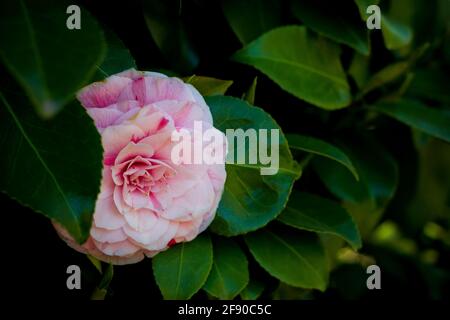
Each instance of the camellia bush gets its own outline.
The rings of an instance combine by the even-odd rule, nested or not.
[[[23,0],[0,2],[0,191],[8,272],[7,289],[20,295],[80,297],[98,299],[149,297],[156,299],[344,299],[406,297],[441,299],[450,294],[450,78],[450,5],[448,1],[402,0],[245,0],[90,1]],[[223,151],[222,164],[173,162],[174,133],[195,133],[187,145],[196,147],[196,125],[225,141],[212,154]],[[241,141],[230,139],[229,132],[244,134]],[[241,151],[245,162],[230,159]]]

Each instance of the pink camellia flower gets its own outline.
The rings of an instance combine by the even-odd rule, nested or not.
[[[89,240],[80,247],[60,225],[54,223],[55,227],[62,238],[72,247],[81,252],[89,254],[103,261],[118,264],[125,264],[138,262],[146,256],[150,257],[176,243],[192,240],[209,225],[213,218],[222,194],[226,175],[224,164],[203,164],[176,163],[171,160],[171,150],[175,143],[171,140],[172,132],[182,130],[193,131],[194,121],[201,121],[205,128],[214,130],[210,111],[204,100],[195,88],[176,78],[170,78],[158,73],[142,72],[133,69],[109,77],[105,81],[94,83],[82,89],[78,94],[79,100],[93,119],[98,130],[101,134],[104,153],[101,189],[97,199]]]

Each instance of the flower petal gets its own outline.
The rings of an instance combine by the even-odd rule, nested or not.
[[[113,75],[101,82],[96,82],[80,90],[77,95],[78,99],[85,108],[102,108],[117,102],[119,97],[124,89],[129,85],[131,85],[132,81],[131,79],[124,77]]]
[[[145,134],[138,126],[131,124],[129,122],[119,125],[111,126],[105,129],[102,134],[102,143],[104,151],[104,164],[111,165],[115,162],[115,158],[120,151],[132,141],[138,140],[145,136]]]
[[[96,241],[101,242],[105,242],[112,243],[119,242],[123,241],[127,239],[127,235],[123,232],[121,228],[113,230],[110,230],[93,226],[90,231],[90,234]]]
[[[119,212],[114,202],[113,197],[109,197],[102,199],[97,199],[96,205],[95,212],[93,217],[95,226],[101,228],[110,230],[114,230],[119,228],[125,225],[125,220]]]

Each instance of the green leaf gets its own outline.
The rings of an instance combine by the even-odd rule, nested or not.
[[[438,139],[433,138],[416,130],[412,130],[417,141],[420,135],[425,136],[426,142],[417,142],[416,147],[418,154],[418,166],[417,181],[412,196],[412,200],[407,206],[405,219],[412,228],[416,231],[423,230],[425,224],[430,221],[450,221],[450,210],[449,201],[450,179],[450,144]],[[447,243],[450,243],[450,238],[447,231]]]
[[[417,97],[431,100],[436,101],[448,106],[450,105],[450,92],[448,89],[448,85],[450,82],[450,76],[444,70],[436,69],[430,69],[420,69],[414,71],[414,77],[407,92],[410,95]]]
[[[102,268],[101,261],[94,257],[88,254],[89,255],[86,255],[89,260],[99,273],[101,274],[103,273]]]
[[[143,4],[145,21],[155,43],[169,63],[178,71],[184,73],[190,73],[199,65],[199,57],[190,37],[187,32],[186,26],[182,18],[183,11],[182,2],[179,0],[167,0],[163,2],[156,0],[144,0]]]
[[[409,70],[410,66],[409,62],[405,61],[401,61],[387,66],[377,72],[369,79],[361,90],[361,94],[364,95],[371,91],[391,82],[397,79],[403,75]]]
[[[360,54],[356,52],[355,53],[352,60],[352,61],[348,70],[348,73],[351,75],[355,82],[358,88],[361,89],[366,83],[369,77],[369,58]]]
[[[281,3],[276,0],[267,0],[263,1],[257,0],[248,0],[244,1],[238,0],[222,0],[222,8],[225,16],[234,32],[243,45],[249,43],[265,32],[270,30],[280,25],[281,23]]]
[[[203,288],[212,296],[225,300],[230,300],[237,296],[247,285],[249,280],[248,265],[247,258],[238,245],[234,240],[225,238],[214,238],[213,245],[213,250],[214,256],[212,269]]]
[[[48,118],[55,115],[61,108],[72,100],[75,92],[85,84],[92,76],[104,57],[105,51],[105,45],[102,30],[86,9],[81,12],[81,30],[69,30],[66,26],[66,20],[69,16],[65,14],[67,7],[71,4],[64,1],[45,1],[19,0],[17,1],[3,1],[0,6],[0,56],[8,69],[24,89],[41,117]]]
[[[399,100],[401,101],[378,103],[374,108],[375,111],[381,112],[407,125],[420,130],[430,135],[441,139],[450,142],[450,113],[449,111],[430,108],[415,100]]]
[[[252,254],[260,265],[270,274],[280,280],[290,285],[297,287],[325,290],[328,280],[327,264],[324,250],[316,234],[297,231],[289,228],[281,228],[278,230],[263,229],[245,236],[245,240]]]
[[[231,80],[223,80],[210,77],[193,75],[182,79],[187,83],[192,85],[204,96],[224,95],[228,89],[234,82]]]
[[[255,100],[256,89],[257,83],[257,76],[256,76],[253,81],[247,92],[243,94],[242,99],[246,101],[250,104],[253,105]]]
[[[350,173],[340,165],[333,161],[323,158],[317,158],[313,159],[314,168],[325,185],[335,196],[343,200],[343,206],[352,215],[356,222],[362,237],[368,236],[373,227],[374,227],[381,217],[387,204],[394,194],[397,187],[398,175],[398,171],[396,163],[389,153],[378,143],[372,138],[356,132],[351,139],[340,145],[349,157],[354,165],[359,175],[360,180],[356,181]]]
[[[317,158],[313,160],[314,167],[322,180],[332,193],[343,200],[358,203],[368,200],[379,205],[384,205],[392,196],[396,188],[397,182],[397,169],[396,164],[391,155],[376,141],[372,138],[361,134],[340,145],[341,149],[348,155],[359,174],[359,181],[356,181],[349,171],[332,161],[327,160],[323,158]]]
[[[359,180],[358,174],[351,161],[343,151],[336,147],[322,140],[315,138],[307,136],[296,134],[287,134],[286,136],[288,140],[290,148],[294,150],[300,150],[311,153],[319,155],[327,158],[332,159],[338,162],[344,166],[352,173],[356,180]]]
[[[407,25],[406,25],[387,14],[388,15],[382,15],[381,22],[381,27],[384,41],[387,49],[394,50],[402,48],[406,46],[412,42],[413,34],[411,28]]]
[[[234,54],[234,60],[253,66],[265,74],[274,81],[282,88],[295,96],[319,107],[330,110],[342,108],[348,106],[351,101],[350,89],[344,72],[339,59],[340,52],[339,47],[323,38],[319,38],[308,32],[305,27],[295,26],[287,26],[278,28],[267,32],[244,48]]]
[[[402,1],[391,1],[391,6],[386,14],[382,13],[381,16],[381,30],[386,47],[390,50],[394,50],[402,48],[411,43],[412,39],[412,31],[405,18],[400,16],[405,15],[404,12],[408,11],[408,7],[414,6],[417,4],[405,3]],[[361,18],[366,21],[369,15],[366,12],[367,7],[374,4],[378,6],[379,0],[355,0],[355,2],[359,8]]]
[[[15,92],[6,97],[0,92],[0,144],[3,154],[0,161],[0,167],[3,173],[0,182],[0,189],[19,202],[48,217],[55,220],[68,230],[77,242],[82,243],[88,238],[95,203],[99,189],[102,164],[102,149],[99,136],[91,120],[80,105],[76,101],[70,104],[51,120],[41,120],[36,114],[22,92]]]
[[[259,162],[250,165],[248,158],[249,152],[257,152],[257,150],[249,151],[249,144],[245,142],[245,149],[238,150],[246,152],[246,164],[239,164],[231,159],[227,159],[226,169],[227,175],[224,192],[211,228],[216,233],[227,236],[242,234],[262,227],[275,218],[284,208],[294,181],[300,176],[300,168],[292,157],[286,139],[277,123],[265,112],[259,108],[251,106],[242,100],[226,96],[217,96],[213,97],[207,97],[206,101],[212,112],[215,127],[224,132],[228,129],[241,129],[245,131],[249,129],[267,129],[269,138],[272,129],[279,130],[279,171],[274,175],[261,175],[261,168],[269,167]],[[232,142],[237,149],[239,143],[234,141],[234,135],[228,135],[229,151],[228,155],[237,154],[236,149],[231,149],[235,152],[230,152]],[[273,140],[273,146],[278,144]],[[272,152],[268,150],[268,156]]]
[[[336,235],[344,239],[355,249],[361,248],[361,239],[357,227],[349,213],[337,203],[319,196],[301,192],[293,191],[285,210],[279,215],[278,220],[286,224],[299,229],[323,233],[328,233]]]
[[[385,85],[398,79],[402,76],[406,74],[422,55],[426,52],[429,47],[428,43],[424,44],[413,51],[407,60],[402,61],[394,63],[383,68],[377,72],[369,79],[361,90],[359,96],[364,95],[373,90]]]
[[[103,274],[102,278],[99,284],[94,290],[91,296],[91,300],[104,300],[106,295],[108,291],[108,288],[112,280],[114,273],[114,267],[112,264],[108,264],[108,266],[106,270]]]
[[[355,0],[355,2],[357,5],[360,12],[360,14],[361,18],[365,21],[367,19],[368,15],[366,12],[368,6],[373,5],[377,5],[379,4],[379,0]]]
[[[164,298],[170,300],[182,300],[191,298],[204,284],[212,267],[213,259],[213,251],[211,241],[208,235],[202,234],[192,241],[178,244],[166,251],[160,253],[152,259],[152,263],[154,276]]]
[[[241,291],[240,296],[242,300],[255,300],[259,298],[263,292],[264,290],[264,285],[262,282],[252,279],[251,279],[247,286]]]
[[[114,273],[114,267],[112,264],[108,264],[108,266],[103,274],[103,276],[99,285],[98,288],[103,289],[107,289],[109,285],[112,280]]]
[[[357,6],[351,2],[341,2],[322,0],[297,0],[292,2],[292,8],[293,14],[307,26],[316,32],[325,36],[337,42],[345,44],[364,55],[368,55],[370,50],[369,48],[368,35],[366,25],[361,21]]]
[[[121,40],[112,32],[108,30],[105,34],[107,46],[107,50],[106,55],[102,63],[97,67],[97,71],[94,77],[95,81],[103,80],[104,78],[131,68],[136,68],[136,63],[129,50],[125,46]]]

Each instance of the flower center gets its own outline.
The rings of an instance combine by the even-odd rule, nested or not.
[[[130,161],[126,167],[124,168],[123,177],[125,185],[127,185],[130,192],[139,191],[149,196],[151,192],[157,192],[166,185],[169,178],[176,174],[176,171],[170,166],[161,160],[144,158],[138,156]]]

